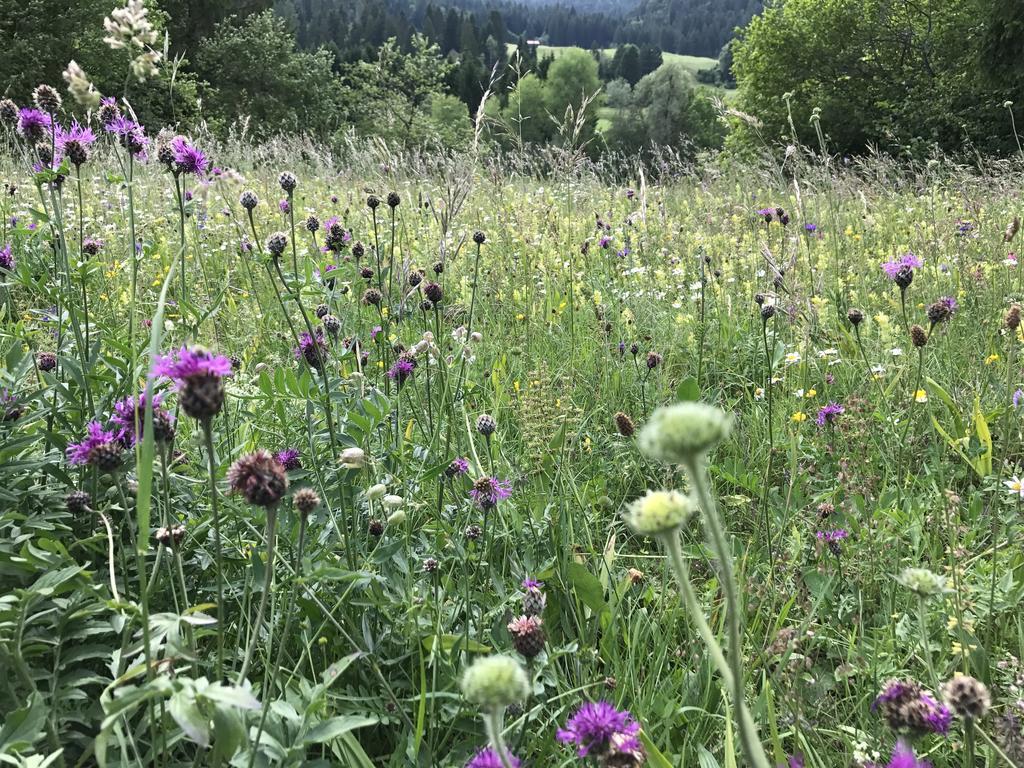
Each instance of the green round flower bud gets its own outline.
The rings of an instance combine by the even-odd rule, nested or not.
[[[897,577],[897,581],[920,597],[925,598],[941,595],[948,591],[945,578],[925,568],[912,568],[907,568]]]
[[[529,681],[520,663],[510,656],[494,655],[477,660],[466,669],[462,676],[461,687],[467,700],[485,709],[501,708],[523,701],[529,694]]]
[[[399,510],[392,512],[387,518],[387,524],[390,526],[397,527],[401,526],[406,522],[407,514],[404,510],[399,509]]]
[[[656,409],[640,432],[638,442],[641,451],[649,457],[668,463],[684,463],[704,454],[728,436],[732,426],[732,417],[718,408],[701,403],[684,402]]]
[[[644,496],[632,502],[627,508],[624,514],[624,519],[631,529],[638,534],[652,536],[672,532],[680,528],[695,510],[695,505],[689,497],[677,491],[648,491]]]

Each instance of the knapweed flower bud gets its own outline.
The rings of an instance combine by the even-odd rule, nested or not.
[[[766,322],[774,316],[776,312],[776,305],[773,303],[761,305],[760,314],[763,321]]]
[[[241,195],[239,199],[240,205],[246,210],[250,212],[258,205],[259,199],[256,193],[250,190],[246,190]]]
[[[513,645],[517,651],[527,659],[531,659],[537,656],[544,648],[545,639],[541,617],[534,615],[523,615],[508,623],[507,628],[511,635]]]
[[[990,708],[991,700],[987,687],[980,681],[973,677],[958,673],[942,686],[942,694],[948,705],[961,717],[978,719],[983,718]]]
[[[432,574],[438,570],[439,564],[438,559],[431,557],[426,557],[422,563],[422,569],[424,573]]]
[[[322,303],[317,306],[315,310],[315,314],[318,319],[321,319],[325,316],[330,313],[330,309],[328,305],[324,303]]]
[[[60,110],[62,99],[58,91],[51,86],[44,84],[40,84],[33,90],[33,100],[39,110],[49,114],[55,114]]]
[[[333,337],[335,337],[340,333],[341,327],[341,322],[339,318],[332,314],[328,314],[321,319],[325,330]]]
[[[8,98],[0,99],[0,124],[12,127],[16,123],[18,116],[18,108],[14,101]]]
[[[372,210],[374,210],[379,207],[380,203],[381,203],[380,198],[375,195],[369,195],[366,202],[367,206]]]
[[[287,236],[282,232],[278,231],[273,233],[267,238],[266,245],[266,250],[276,258],[283,254],[287,246],[288,242]]]
[[[495,419],[488,414],[481,414],[476,421],[476,430],[482,435],[489,438],[496,430],[497,425]]]
[[[674,532],[680,528],[694,512],[695,506],[689,497],[677,491],[648,491],[645,495],[629,504],[623,516],[628,526],[639,535],[655,536]]]
[[[461,688],[467,700],[485,710],[499,709],[524,700],[529,695],[529,681],[520,663],[510,656],[494,655],[477,660],[466,669],[461,680]]]
[[[443,296],[443,289],[437,282],[427,282],[423,289],[424,294],[429,301],[434,305],[437,305],[441,303]]]
[[[925,598],[941,595],[948,591],[945,578],[927,569],[910,567],[905,569],[896,579],[899,583],[920,597]]]
[[[351,447],[343,450],[340,457],[339,462],[341,466],[347,469],[360,469],[365,465],[366,457],[365,453],[361,448],[355,447]]]
[[[77,514],[87,511],[91,502],[91,497],[87,492],[79,490],[74,490],[66,495],[65,502],[68,513]]]
[[[57,358],[55,354],[51,352],[44,351],[37,354],[36,359],[37,364],[40,370],[46,372],[53,371],[57,366]]]
[[[1012,305],[1007,311],[1004,318],[1004,324],[1008,330],[1015,331],[1020,327],[1021,321],[1021,307],[1018,305]]]
[[[668,463],[682,463],[690,461],[706,453],[729,435],[733,419],[719,408],[701,403],[684,402],[659,408],[654,411],[649,422],[644,426],[639,435],[638,444],[642,452],[649,457]]]
[[[863,311],[858,308],[850,308],[847,313],[847,317],[850,323],[856,328],[863,322],[865,316]]]
[[[387,196],[387,203],[390,208],[394,209],[398,207],[401,201],[401,199],[398,193],[392,190]]]
[[[382,294],[377,288],[366,288],[361,300],[364,305],[369,306],[379,306],[382,301]]]
[[[368,500],[373,501],[380,500],[386,495],[387,491],[386,485],[382,483],[379,483],[372,486],[366,490],[365,495]]]
[[[375,537],[379,537],[383,535],[385,528],[384,523],[377,519],[371,519],[368,524],[368,532]]]
[[[910,332],[911,340],[914,347],[920,349],[927,345],[928,337],[926,331],[919,325],[916,324],[911,327]]]
[[[237,460],[228,470],[227,477],[231,490],[244,496],[249,503],[256,506],[269,507],[275,505],[281,498],[288,487],[288,478],[285,469],[275,457],[266,450],[260,449]]]
[[[318,231],[320,227],[320,223],[318,218],[314,215],[310,214],[307,218],[305,222],[305,227],[310,233],[314,233]]]
[[[614,420],[617,429],[620,434],[625,437],[632,437],[635,432],[635,426],[633,421],[626,413],[619,411],[614,416]]]
[[[898,269],[893,278],[896,285],[902,290],[906,290],[912,283],[914,274],[913,269],[909,266],[903,266]]]
[[[483,245],[486,241],[486,234],[482,231],[478,230],[473,233],[473,241],[478,245]]]
[[[297,177],[292,172],[284,171],[279,176],[279,184],[284,191],[291,196],[297,186]]]
[[[296,491],[293,496],[293,502],[296,508],[302,515],[307,516],[319,506],[320,502],[320,497],[312,488],[304,487]]]

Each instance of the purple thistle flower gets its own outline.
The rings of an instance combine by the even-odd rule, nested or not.
[[[599,239],[598,243],[601,248],[606,249],[608,248],[611,242],[611,236],[604,235]]]
[[[97,138],[91,128],[81,126],[75,119],[68,130],[59,126],[57,127],[56,136],[56,144],[62,147],[69,142],[74,141],[82,145],[87,147],[93,144]]]
[[[147,397],[145,391],[137,397],[130,396],[115,404],[111,421],[121,428],[121,439],[127,445],[135,445],[142,434],[147,404]],[[167,429],[174,425],[174,415],[161,407],[163,396],[160,392],[153,396],[153,421],[157,428],[154,434],[154,438],[159,441],[163,437],[167,436]],[[136,434],[136,423],[140,431]]]
[[[467,459],[463,457],[457,457],[451,462],[450,466],[452,470],[452,476],[460,476],[466,474],[469,468],[469,463]]]
[[[387,376],[393,380],[396,380],[401,385],[412,374],[416,367],[416,363],[415,359],[406,355],[399,357],[393,365],[387,372]]]
[[[931,764],[926,761],[917,759],[911,747],[903,739],[899,739],[896,744],[890,761],[887,765],[887,768],[931,768]]]
[[[543,582],[527,577],[522,581],[521,585],[526,592],[533,593],[537,593],[541,591],[544,585]]]
[[[275,456],[276,460],[288,471],[298,470],[302,468],[299,450],[292,448],[288,448],[277,452]]]
[[[103,450],[107,447],[120,443],[122,439],[122,431],[105,430],[99,422],[93,421],[88,424],[86,438],[80,442],[68,445],[66,452],[68,462],[73,465],[82,465],[95,463],[97,456],[97,449]]]
[[[314,369],[321,370],[327,357],[327,347],[324,340],[323,329],[318,327],[312,336],[307,332],[302,332],[299,337],[299,346],[293,350],[297,359],[303,359]]]
[[[922,693],[920,698],[927,708],[927,713],[925,720],[928,727],[932,732],[944,735],[947,734],[952,723],[952,711],[944,704],[940,704],[930,693]]]
[[[1018,389],[1013,393],[1012,400],[1013,406],[1015,409],[1019,407],[1020,401],[1023,396],[1024,398],[1024,390]]]
[[[805,763],[802,754],[795,754],[787,759],[786,764],[779,764],[776,768],[804,768]]]
[[[372,327],[370,333],[370,337],[372,341],[376,340],[377,335],[382,332],[383,328],[379,325]]]
[[[498,753],[489,747],[480,750],[474,755],[466,765],[465,768],[505,768]],[[510,753],[507,754],[509,764],[514,768],[520,768],[521,764],[520,759]]]
[[[12,253],[12,246],[8,243],[3,246],[0,250],[0,269],[10,272],[15,269],[16,263]]]
[[[153,364],[152,375],[156,377],[164,376],[171,379],[179,389],[190,378],[205,376],[224,378],[232,373],[231,361],[228,357],[217,355],[201,347],[182,347],[177,352],[164,356],[157,356]]]
[[[288,214],[290,212],[291,208],[289,201],[286,199],[282,199],[279,203],[279,207],[280,211],[284,214]]]
[[[205,173],[208,167],[208,159],[204,152],[192,144],[184,137],[179,136],[170,141],[170,146],[174,160],[176,173],[200,175]]]
[[[639,723],[633,720],[628,711],[619,711],[610,703],[604,700],[593,703],[584,703],[567,722],[565,728],[557,730],[556,739],[563,744],[576,744],[578,757],[587,757],[591,752],[604,753],[615,738],[618,751],[627,751],[622,745],[623,738],[635,741],[635,735],[639,730]]]
[[[837,417],[846,411],[843,406],[834,402],[829,402],[828,404],[819,409],[816,419],[816,424],[820,427],[833,424]]]
[[[121,144],[128,152],[137,157],[142,156],[148,143],[143,127],[134,121],[121,115],[105,125],[105,130],[115,136]]]
[[[488,510],[496,506],[498,502],[507,498],[511,495],[511,484],[506,480],[500,480],[495,477],[485,476],[475,481],[469,495],[481,510]]]
[[[898,259],[893,259],[882,264],[882,269],[890,279],[895,279],[898,273],[904,268],[913,269],[921,268],[923,265],[923,260],[912,253],[908,253]]]
[[[818,228],[816,224],[812,223],[808,223],[804,225],[804,231],[809,235],[817,233]]]
[[[34,108],[21,108],[19,112],[17,127],[18,134],[28,141],[37,142],[44,138],[51,130],[53,124],[50,115]]]
[[[816,535],[817,539],[828,543],[837,542],[842,540],[848,538],[848,532],[844,529],[837,529],[829,531],[818,531]]]

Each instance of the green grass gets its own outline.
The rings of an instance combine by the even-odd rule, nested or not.
[[[995,711],[976,727],[998,739],[1019,695],[1024,554],[1020,548],[1022,498],[1005,484],[1024,470],[1019,411],[1021,335],[1003,319],[1024,289],[1003,233],[1017,212],[1018,169],[906,168],[878,158],[839,172],[801,149],[761,166],[722,162],[697,173],[667,157],[637,178],[551,149],[500,161],[454,154],[400,155],[366,143],[323,152],[296,140],[260,147],[198,140],[229,172],[209,181],[180,177],[191,199],[179,210],[174,177],[155,162],[128,166],[122,148],[99,144],[81,171],[82,207],[72,168],[52,196],[22,143],[0,161],[18,193],[2,197],[2,237],[17,264],[0,272],[0,392],[0,662],[5,670],[0,719],[20,729],[2,748],[27,756],[63,752],[64,764],[243,765],[462,766],[487,739],[479,711],[464,699],[458,682],[466,664],[487,652],[516,653],[508,623],[528,608],[523,578],[544,581],[543,651],[528,664],[529,700],[506,714],[506,742],[530,767],[579,764],[554,733],[584,701],[606,698],[638,719],[652,765],[745,765],[722,680],[678,593],[658,542],[631,533],[621,512],[649,489],[689,490],[682,473],[643,454],[633,434],[663,404],[698,398],[733,415],[732,434],[710,453],[710,476],[728,536],[707,539],[697,518],[681,532],[698,606],[727,654],[740,654],[754,720],[773,763],[799,751],[810,768],[847,767],[862,750],[888,756],[897,736],[870,705],[888,677],[913,677],[932,692],[959,670],[988,683]],[[209,380],[151,381],[175,419],[173,437],[139,413],[140,445],[102,438],[81,466],[65,457],[93,420],[109,426],[116,404],[145,386],[154,351],[198,344],[238,360],[207,439],[194,407],[218,400]],[[948,738],[927,734],[916,743],[937,768],[964,766],[966,723],[956,718]],[[948,590],[922,604],[895,577],[911,566],[948,576]],[[923,259],[903,297],[880,263],[911,251]],[[311,213],[321,224],[336,215],[349,236],[334,254],[304,224]],[[721,546],[730,551],[743,606],[724,602]],[[277,464],[246,455],[297,449],[283,498]],[[291,217],[281,212],[278,173],[288,167],[298,176]],[[742,608],[741,648],[727,642],[726,615]],[[322,329],[323,344],[295,355],[306,328]],[[509,494],[493,507],[479,502],[491,479]],[[300,488],[321,501],[306,520],[295,503]],[[766,224],[755,210],[779,206],[791,220]],[[980,736],[976,766],[1002,764]],[[259,194],[251,223],[238,202],[244,189]],[[929,306],[946,295],[959,303],[951,318]],[[264,249],[274,231],[288,239],[277,259]],[[80,232],[104,242],[93,256],[81,252]],[[276,520],[275,563],[267,570],[270,519]],[[815,423],[828,402],[843,407],[833,422]],[[817,534],[841,530],[849,534],[832,549]],[[907,325],[921,324],[926,345],[914,348]],[[238,681],[247,647],[254,649],[246,681]],[[340,461],[355,446],[366,461]]]

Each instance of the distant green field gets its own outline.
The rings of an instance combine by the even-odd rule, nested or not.
[[[717,64],[717,60],[709,57],[695,56],[673,53],[663,52],[662,56],[664,61],[678,62],[695,77],[699,70],[712,68]],[[577,47],[573,46],[552,46],[540,45],[538,49],[538,59],[550,54],[556,57],[562,53]],[[602,124],[606,126],[610,124],[611,110],[601,109],[605,114],[600,114],[598,129],[602,130]],[[736,92],[732,89],[714,88],[719,91],[725,100],[730,100]],[[614,56],[615,48],[607,48],[602,50],[603,55]],[[509,43],[508,47],[510,52],[515,49],[515,45]]]

